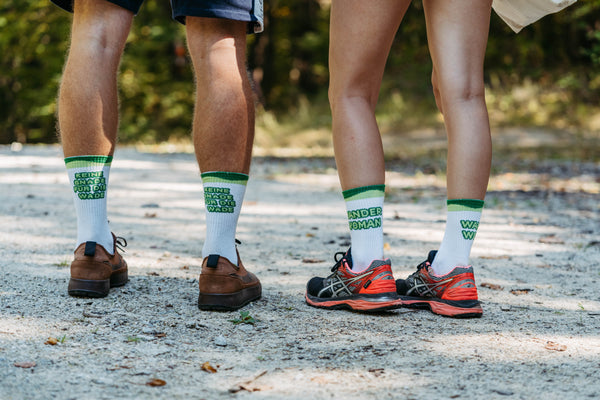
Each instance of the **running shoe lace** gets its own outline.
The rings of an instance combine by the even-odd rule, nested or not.
[[[408,278],[413,280],[418,277],[421,270],[425,268],[426,269],[429,265],[430,264],[426,261],[423,262],[417,266],[417,270],[411,274]]]
[[[336,252],[334,256],[335,265],[331,268],[331,272],[335,272],[341,265],[343,260],[344,260],[346,253],[344,252]]]

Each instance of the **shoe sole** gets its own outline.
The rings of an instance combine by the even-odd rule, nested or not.
[[[447,301],[439,299],[426,299],[415,297],[401,296],[404,307],[408,308],[427,309],[436,314],[448,317],[459,318],[478,318],[482,316],[483,310],[479,301],[475,300],[453,301]]]
[[[71,278],[70,279],[68,287],[68,293],[70,296],[77,297],[102,298],[107,296],[111,287],[119,287],[125,285],[128,281],[128,274],[126,270],[122,273],[114,274],[109,279],[103,280],[90,280]]]
[[[261,295],[261,285],[250,287],[234,293],[226,294],[210,294],[200,293],[198,299],[198,307],[200,310],[211,311],[234,311],[244,306],[253,301],[260,299]]]
[[[394,293],[384,293],[376,295],[362,295],[343,297],[332,299],[322,299],[306,293],[305,298],[307,304],[314,307],[327,309],[338,310],[346,309],[349,310],[371,312],[390,310],[399,308],[403,306],[402,299]]]

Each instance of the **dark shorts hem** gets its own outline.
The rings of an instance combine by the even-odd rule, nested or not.
[[[186,17],[194,17],[217,18],[226,19],[249,22],[253,22],[252,16],[245,12],[237,12],[230,10],[201,9],[192,9],[188,8],[185,10],[173,10],[173,18],[180,22],[184,22]]]
[[[210,18],[216,18],[248,22],[248,33],[257,33],[263,31],[262,0],[255,3],[250,0],[221,0],[207,1],[204,7],[196,7],[193,1],[171,0],[172,10],[172,17],[177,21],[184,24],[187,16]],[[136,16],[144,0],[105,0],[133,13]],[[49,0],[62,9],[73,13],[73,0]],[[212,5],[212,8],[205,7]]]
[[[143,0],[105,0],[111,3],[119,6],[127,10],[132,12],[133,14],[137,15],[142,4]],[[73,0],[49,0],[53,3],[59,7],[69,12],[73,13]]]
[[[263,31],[262,20],[262,1],[256,10],[254,1],[248,4],[244,1],[235,0],[230,2],[224,1],[213,1],[209,7],[205,4],[199,7],[189,1],[178,1],[172,0],[173,14],[173,18],[184,25],[186,17],[190,17],[217,18],[238,21],[248,22],[248,33],[257,33]],[[233,4],[237,2],[240,4]]]

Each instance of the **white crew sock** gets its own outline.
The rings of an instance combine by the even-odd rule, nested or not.
[[[107,200],[106,196],[112,156],[86,155],[65,158],[65,163],[73,191],[73,196],[77,218],[77,240],[76,247],[85,242],[92,241],[103,246],[109,254],[113,254],[114,246],[112,234],[109,227],[107,215]]]
[[[373,260],[379,260],[383,259],[383,240],[382,215],[384,199],[385,185],[371,185],[343,191],[344,200],[345,199],[351,239],[352,270],[355,272],[360,272],[368,268]]]
[[[212,254],[216,254],[226,258],[231,262],[237,265],[238,261],[235,245],[235,237],[238,220],[247,184],[248,175],[240,173],[218,172],[209,172],[201,174],[203,183],[206,213],[206,237],[202,251],[202,256],[206,257]]]
[[[445,275],[458,266],[469,267],[469,258],[471,249],[479,224],[484,203],[483,200],[471,199],[447,200],[447,220],[445,232],[441,245],[432,264],[432,268],[435,274],[439,276]]]

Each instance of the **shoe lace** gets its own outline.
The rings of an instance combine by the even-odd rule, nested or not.
[[[125,249],[123,248],[127,247],[127,243],[126,239],[122,237],[116,236],[115,239],[115,245],[117,249],[124,253],[125,251]]]
[[[425,261],[423,262],[417,266],[417,272],[421,271],[420,270],[425,268],[425,269],[430,265],[432,265],[427,261]]]
[[[425,268],[426,269],[430,264],[426,261],[424,261],[417,266],[417,270],[410,275],[408,276],[407,281],[411,282],[411,285],[414,285],[416,280],[419,279],[420,273],[421,270]]]
[[[341,266],[342,262],[345,258],[345,252],[336,252],[334,256],[335,265],[331,268],[331,272],[334,272]]]

